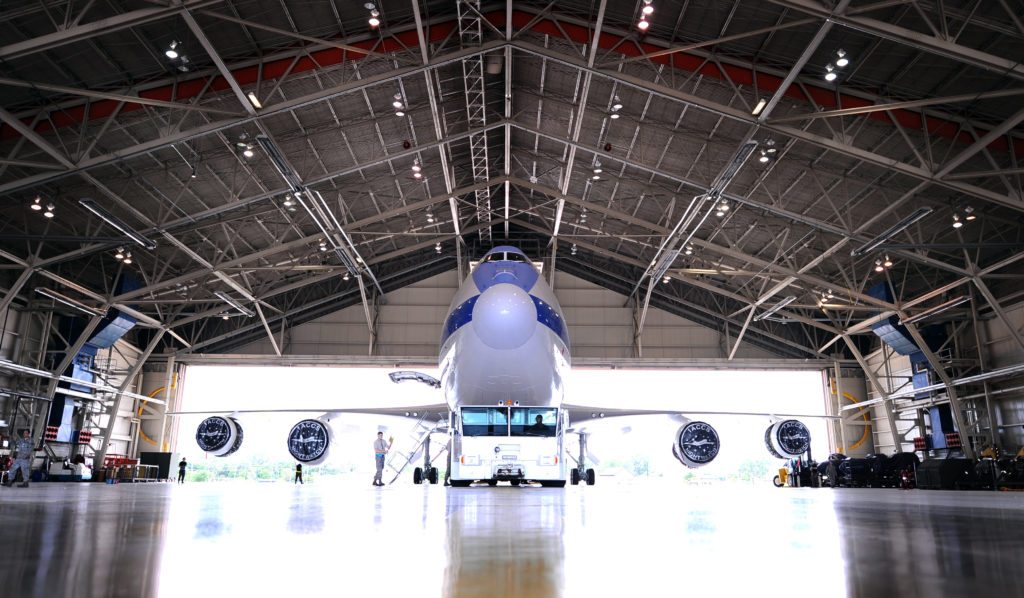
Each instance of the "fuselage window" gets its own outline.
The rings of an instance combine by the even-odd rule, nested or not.
[[[511,418],[510,435],[515,436],[529,436],[552,437],[556,436],[557,414],[558,409],[543,407],[522,407],[518,408],[512,407],[511,412]]]
[[[508,420],[507,407],[494,407],[488,408],[482,407],[462,408],[462,431],[464,436],[506,436],[508,432]]]

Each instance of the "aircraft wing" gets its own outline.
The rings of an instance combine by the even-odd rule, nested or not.
[[[282,413],[351,414],[360,414],[405,417],[418,420],[424,417],[434,415],[446,418],[450,410],[446,403],[421,405],[392,407],[331,408],[273,409],[207,410],[185,411],[175,411],[167,412],[167,416],[200,415],[228,415]]]
[[[570,425],[575,426],[581,423],[613,417],[648,415],[663,415],[687,418],[694,416],[721,415],[734,415],[785,418],[816,418],[841,419],[841,416],[833,416],[809,414],[754,412],[708,411],[680,410],[669,410],[661,409],[657,410],[641,409],[616,408],[575,405],[563,403],[561,408],[569,412]]]

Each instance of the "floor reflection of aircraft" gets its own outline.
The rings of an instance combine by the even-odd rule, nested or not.
[[[331,420],[344,412],[410,417],[447,437],[450,480],[453,486],[467,486],[474,482],[538,483],[547,486],[595,482],[595,471],[587,466],[587,422],[617,416],[666,414],[678,417],[684,422],[673,438],[672,453],[688,468],[710,464],[721,448],[718,434],[710,424],[681,417],[695,412],[592,407],[563,402],[565,377],[571,367],[568,328],[555,295],[523,252],[511,246],[498,246],[487,253],[457,290],[442,327],[439,357],[440,380],[419,372],[401,371],[389,374],[394,382],[415,381],[441,389],[445,402],[417,407],[361,409],[275,410],[285,412],[320,412],[321,416],[294,424],[287,443],[292,456],[300,462],[314,465],[326,460],[332,437]],[[206,418],[198,428],[197,441],[202,449],[219,457],[233,453],[241,443],[242,429],[236,418],[247,410]],[[810,435],[805,425],[794,419],[773,420],[764,437],[769,452],[781,458],[799,456],[809,449]],[[430,457],[430,433],[424,435],[423,466],[414,468],[413,481],[437,483],[438,475]],[[572,455],[565,443],[567,433],[578,436],[578,450]]]

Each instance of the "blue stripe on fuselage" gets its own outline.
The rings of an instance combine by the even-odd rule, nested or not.
[[[553,306],[531,294],[531,298],[536,306],[538,322],[551,330],[569,347],[569,340],[565,324],[561,316]],[[445,344],[449,337],[458,329],[472,321],[473,308],[480,295],[475,295],[459,305],[447,316],[442,333],[441,346]]]
[[[569,347],[569,340],[565,324],[559,312],[550,304],[542,300],[535,296],[530,295],[536,307],[538,316],[538,322],[550,329],[562,340],[568,350]]]

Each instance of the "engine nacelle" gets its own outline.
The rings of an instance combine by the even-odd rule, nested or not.
[[[288,450],[293,458],[303,464],[310,465],[319,465],[327,459],[333,437],[333,430],[327,422],[320,419],[304,419],[295,424],[290,430],[287,440]]]
[[[799,457],[810,448],[811,437],[808,428],[800,421],[793,419],[788,419],[771,424],[765,431],[765,445],[769,452],[777,458],[786,459]]]
[[[710,463],[718,454],[720,447],[719,437],[715,429],[707,423],[698,421],[692,421],[681,426],[675,435],[675,440],[672,446],[673,455],[684,465],[690,468],[696,468]]]
[[[214,456],[223,457],[235,453],[241,446],[244,436],[242,427],[234,418],[221,416],[213,416],[203,420],[197,428],[196,437],[197,443],[202,450]]]

